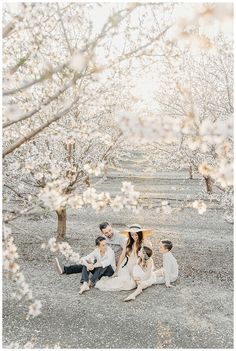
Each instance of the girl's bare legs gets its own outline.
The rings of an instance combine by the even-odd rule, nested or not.
[[[140,280],[138,280],[134,279],[137,285],[137,288],[134,292],[124,299],[125,302],[132,300],[136,300],[135,299],[139,294],[141,294],[142,290],[141,283],[140,285]]]
[[[154,278],[152,277],[147,280],[143,281],[140,282],[141,287],[143,290],[153,285],[154,284],[160,284],[164,283],[164,272],[162,268],[153,272]]]
[[[149,279],[145,281],[140,281],[140,279],[136,278],[134,278],[135,281],[137,285],[137,289],[131,294],[126,298],[123,300],[126,301],[135,300],[136,297],[141,294],[142,290],[143,290],[153,285],[153,279]],[[159,271],[157,274],[157,276],[161,276],[161,272]]]

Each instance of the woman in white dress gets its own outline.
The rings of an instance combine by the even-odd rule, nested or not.
[[[133,278],[133,267],[137,264],[138,258],[138,253],[141,249],[142,245],[151,246],[150,242],[145,239],[153,233],[150,229],[143,229],[139,224],[133,224],[129,228],[122,233],[128,236],[128,240],[124,242],[123,250],[118,262],[117,267],[112,278],[104,277],[96,283],[95,287],[103,291],[111,291],[130,290],[136,288],[136,283]]]

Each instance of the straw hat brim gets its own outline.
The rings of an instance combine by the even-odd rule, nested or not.
[[[144,238],[151,236],[153,234],[153,230],[152,229],[148,229],[142,228],[138,231],[142,231],[143,235],[143,239]],[[120,233],[124,236],[128,236],[129,234],[127,233],[132,232],[130,229],[125,229],[127,230],[124,230]],[[133,232],[135,232],[134,230]]]

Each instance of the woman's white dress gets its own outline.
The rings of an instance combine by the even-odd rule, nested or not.
[[[129,257],[128,255],[128,260],[127,264],[123,267],[126,261],[126,256],[125,258],[121,264],[119,269],[118,272],[118,276],[114,278],[110,277],[103,277],[96,283],[95,287],[102,291],[112,291],[131,290],[135,288],[136,284],[133,278],[133,269],[137,262],[138,257],[134,249],[133,249],[130,255]]]

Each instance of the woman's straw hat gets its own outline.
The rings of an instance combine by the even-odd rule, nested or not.
[[[143,235],[143,239],[144,238],[151,236],[153,233],[154,232],[150,229],[143,228],[138,224],[132,224],[129,228],[122,231],[121,234],[127,236],[128,236],[129,231],[131,233],[136,233],[140,231],[142,231]]]

